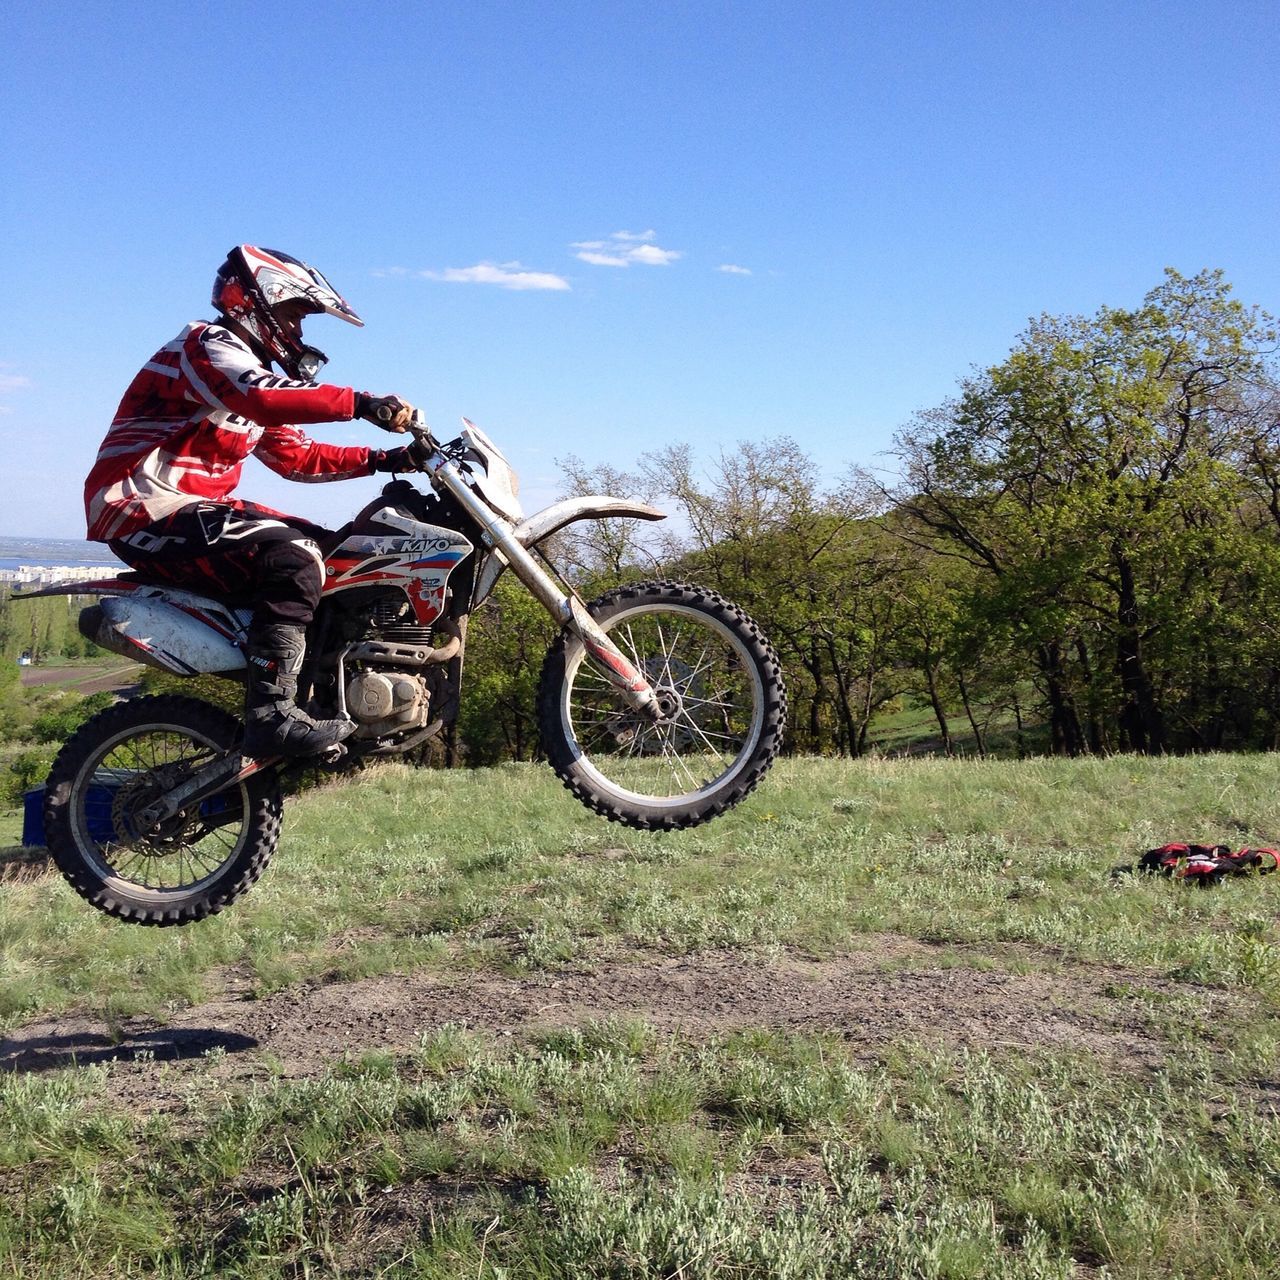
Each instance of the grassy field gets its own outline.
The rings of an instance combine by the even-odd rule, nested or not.
[[[1280,1008],[1280,876],[1233,881],[1209,892],[1110,872],[1172,837],[1255,844],[1280,841],[1280,756],[1213,756],[1159,761],[784,761],[743,807],[700,831],[650,837],[609,826],[577,807],[546,770],[526,765],[454,774],[385,768],[291,801],[280,851],[255,890],[221,916],[180,931],[142,931],[98,917],[36,859],[0,852],[0,1065],[0,1273],[17,1276],[808,1277],[1275,1276],[1280,1255]]]

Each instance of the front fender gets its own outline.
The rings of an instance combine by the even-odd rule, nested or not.
[[[593,495],[559,501],[537,512],[514,527],[513,533],[522,546],[530,548],[570,524],[578,521],[622,518],[654,521],[666,518],[666,513],[651,505],[609,496]],[[473,601],[477,605],[487,598],[507,564],[499,551],[491,551],[482,563],[477,578]]]

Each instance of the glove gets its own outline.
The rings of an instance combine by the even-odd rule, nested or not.
[[[416,442],[411,445],[388,450],[370,450],[370,463],[372,473],[383,472],[394,474],[401,474],[420,471],[426,455]]]
[[[393,475],[403,475],[407,471],[426,471],[426,460],[431,457],[431,451],[419,439],[411,444],[404,444],[397,449],[369,449],[369,466],[371,471],[388,471]]]
[[[395,396],[375,397],[363,392],[356,392],[355,397],[354,417],[368,421],[386,430],[397,433],[406,431],[416,411],[413,406]]]

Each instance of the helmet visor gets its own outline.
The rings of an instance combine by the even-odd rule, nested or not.
[[[282,270],[267,272],[271,277],[271,285],[263,289],[269,301],[291,297],[304,299],[312,304],[316,310],[325,312],[359,327],[363,327],[363,321],[342,296],[319,270],[302,261],[280,251],[265,249],[255,251],[259,261]],[[272,289],[277,290],[276,298],[272,297]]]

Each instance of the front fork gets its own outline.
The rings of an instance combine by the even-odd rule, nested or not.
[[[438,450],[424,465],[435,481],[453,495],[479,525],[485,540],[552,615],[580,639],[597,668],[618,690],[629,706],[657,722],[662,714],[655,691],[645,677],[610,639],[575,596],[566,594],[515,536],[509,524],[492,510],[464,480],[453,464]]]
[[[656,693],[644,676],[614,644],[575,597],[563,597],[567,603],[570,616],[565,622],[582,642],[597,667],[622,694],[629,706],[656,721],[662,717]]]

